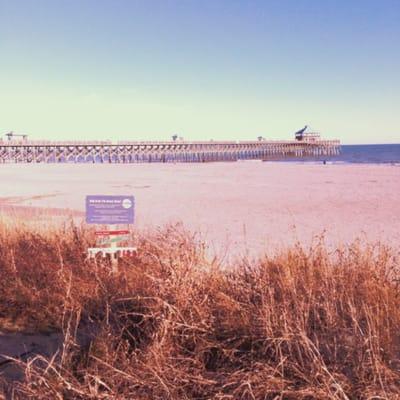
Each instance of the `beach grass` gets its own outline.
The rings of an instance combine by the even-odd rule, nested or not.
[[[21,224],[5,225],[0,226],[0,324],[9,332],[64,332],[64,344],[53,358],[45,359],[41,355],[17,362],[25,373],[25,380],[3,383],[16,399],[362,399],[400,399],[400,270],[398,252],[383,245],[356,243],[332,252],[321,243],[305,249],[299,244],[279,253],[254,260],[239,259],[228,267],[207,258],[203,243],[179,226],[170,226],[135,238],[138,250],[135,257],[120,259],[117,273],[112,272],[109,259],[86,259],[86,248],[94,245],[94,231],[84,226],[71,225],[39,231]],[[85,345],[79,345],[78,336],[82,330],[90,331],[92,340]]]

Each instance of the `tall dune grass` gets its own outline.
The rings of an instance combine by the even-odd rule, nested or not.
[[[25,228],[7,228],[3,226],[0,231],[0,321],[10,329],[37,331],[61,330],[65,335],[64,346],[53,359],[43,360],[40,356],[20,363],[27,378],[22,382],[12,382],[15,399],[350,399],[400,399],[400,299],[398,254],[387,247],[355,244],[329,255],[322,244],[306,250],[299,245],[277,255],[252,262],[243,260],[228,269],[206,260],[202,245],[181,228],[170,227],[137,239],[138,254],[133,258],[120,260],[118,273],[112,274],[108,259],[86,260],[85,249],[95,241],[92,231],[76,226],[41,233]],[[93,330],[93,339],[88,346],[77,346],[76,334],[83,329]]]

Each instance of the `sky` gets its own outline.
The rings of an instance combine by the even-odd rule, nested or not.
[[[307,124],[327,138],[339,138],[344,144],[365,143],[400,143],[400,0],[263,0],[179,0],[0,0],[0,135],[9,131],[29,134],[29,139],[80,140],[168,140],[174,133],[188,140],[251,140],[261,136],[270,139],[292,139],[294,132]]]

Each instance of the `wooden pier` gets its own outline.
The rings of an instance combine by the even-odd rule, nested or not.
[[[11,140],[0,140],[0,163],[111,163],[192,162],[205,162],[250,160],[254,159],[269,160],[291,157],[318,156],[330,156],[338,154],[340,150],[340,142],[336,140],[322,140],[318,138],[313,140],[271,141],[267,140],[249,141],[185,141],[181,140],[169,141],[158,141],[154,142],[148,141],[121,141],[117,142],[105,141],[49,141]]]

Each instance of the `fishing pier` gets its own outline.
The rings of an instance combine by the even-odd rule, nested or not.
[[[25,138],[17,140],[12,137],[5,140],[0,140],[0,163],[143,163],[190,162],[194,163],[203,162],[250,160],[269,160],[308,156],[315,157],[337,155],[340,150],[340,142],[336,140],[323,140],[315,135],[309,137],[305,136],[294,140],[282,141],[271,141],[260,138],[255,141],[189,141],[181,140],[159,141],[33,141]]]

